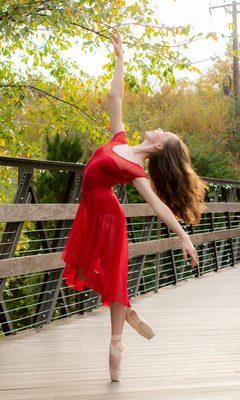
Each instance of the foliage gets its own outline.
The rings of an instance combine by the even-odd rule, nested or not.
[[[2,154],[23,155],[27,157],[40,155],[37,142],[28,140],[29,126],[24,125],[24,119],[20,118],[20,114],[27,114],[28,103],[38,100],[38,117],[42,121],[41,131],[60,131],[63,122],[70,124],[73,115],[73,121],[77,119],[83,131],[91,126],[92,138],[96,138],[98,132],[107,133],[106,114],[94,115],[89,114],[88,99],[89,93],[102,94],[108,90],[108,82],[112,78],[115,56],[110,45],[109,30],[117,26],[123,36],[123,42],[128,51],[129,58],[126,62],[126,85],[133,91],[151,92],[151,78],[156,78],[161,82],[169,82],[172,86],[176,85],[175,73],[177,69],[197,70],[180,51],[190,43],[203,37],[203,33],[193,34],[190,25],[171,27],[159,23],[155,15],[150,0],[133,1],[131,5],[126,0],[96,1],[71,0],[64,4],[56,0],[11,0],[7,2],[0,0],[0,44],[1,50],[0,67],[1,95],[3,100],[0,107],[1,117],[0,145]],[[83,55],[88,52],[92,53],[104,46],[108,49],[107,62],[103,68],[103,74],[95,81],[86,73],[79,68],[76,62],[67,57],[67,51],[74,48]],[[209,33],[207,36],[215,40],[213,33]]]
[[[61,203],[66,202],[70,195],[71,194],[66,192],[68,187],[67,185],[69,178],[69,172],[51,169],[42,171],[39,171],[35,184],[38,195],[38,199],[40,203]],[[46,151],[48,160],[69,162],[78,164],[83,154],[83,149],[80,136],[75,134],[71,134],[68,132],[65,137],[61,136],[57,133],[55,137],[51,138],[47,134],[46,139]]]
[[[115,57],[108,32],[115,27],[119,29],[123,38],[124,49],[128,56],[125,62],[125,89],[134,92],[151,93],[153,79],[176,86],[175,70],[185,70],[198,71],[182,53],[182,49],[186,49],[189,43],[204,37],[202,33],[193,34],[191,24],[171,27],[159,22],[150,0],[132,1],[130,5],[126,0],[97,1],[70,0],[66,3],[55,0],[0,0],[0,97],[0,155],[7,156],[44,159],[44,135],[48,133],[53,136],[57,133],[62,133],[67,129],[79,131],[86,136],[84,143],[88,142],[88,146],[93,149],[93,143],[99,144],[108,138],[109,130],[109,116],[100,106],[102,97],[107,94],[109,83],[113,76]],[[78,66],[77,62],[69,57],[70,50],[79,53],[79,59],[87,53],[95,53],[104,47],[108,52],[101,76],[95,79]],[[14,179],[11,172],[1,169],[1,179],[3,186],[3,193],[7,193],[8,179]],[[206,37],[215,40],[214,32],[210,32]],[[1,193],[0,201],[7,201],[6,195]]]
[[[173,88],[168,84],[162,85],[161,89],[151,96],[148,96],[142,93],[137,94],[131,93],[127,93],[125,97],[124,108],[124,121],[127,128],[138,136],[138,140],[141,140],[145,131],[157,129],[159,126],[166,131],[171,131],[177,133],[185,142],[189,147],[193,163],[197,171],[200,175],[233,179],[239,179],[239,141],[237,137],[233,132],[233,127],[231,111],[233,100],[232,98],[224,95],[222,89],[222,82],[225,75],[229,69],[229,60],[225,61],[219,61],[195,82],[183,80],[179,80],[177,88]]]

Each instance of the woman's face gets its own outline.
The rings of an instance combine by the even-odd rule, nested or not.
[[[150,131],[146,131],[145,134],[145,138],[149,143],[153,144],[158,148],[160,149],[164,147],[165,143],[170,139],[175,138],[177,141],[178,137],[176,134],[175,134],[171,132],[165,132],[159,128],[156,130]]]

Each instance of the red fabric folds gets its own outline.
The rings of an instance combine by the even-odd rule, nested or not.
[[[131,183],[135,177],[148,177],[140,165],[125,159],[112,151],[113,144],[126,143],[126,131],[116,133],[108,143],[97,148],[89,160],[85,168],[84,173],[80,203],[61,257],[65,264],[61,277],[66,280],[66,284],[70,286],[77,291],[81,291],[85,288],[90,288],[101,295],[101,301],[104,306],[109,306],[112,301],[121,303],[129,307],[131,305],[129,300],[127,287],[128,267],[128,249],[126,215],[113,190],[112,186],[118,183]]]

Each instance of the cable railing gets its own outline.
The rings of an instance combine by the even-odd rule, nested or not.
[[[0,337],[17,334],[23,331],[39,329],[44,325],[58,319],[69,317],[76,314],[83,314],[101,306],[101,297],[88,288],[79,293],[64,283],[61,277],[64,266],[60,256],[69,233],[79,204],[84,166],[79,164],[0,157],[0,165],[17,169],[16,191],[12,204],[0,204],[0,322],[1,326]],[[206,195],[207,210],[202,215],[198,225],[192,225],[179,221],[182,226],[191,237],[198,254],[199,266],[193,270],[190,265],[190,258],[184,261],[179,238],[153,213],[152,209],[131,186],[130,192],[128,185],[117,185],[114,190],[125,212],[128,230],[128,254],[129,258],[128,275],[128,292],[130,298],[149,292],[157,292],[163,287],[176,284],[188,279],[198,278],[210,272],[216,272],[228,267],[234,267],[240,260],[240,181],[200,177],[209,184],[210,190]],[[60,202],[40,204],[37,181],[39,174],[51,170],[64,171],[70,174]]]

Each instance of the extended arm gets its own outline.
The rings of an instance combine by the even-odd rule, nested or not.
[[[149,204],[154,211],[158,218],[163,220],[166,225],[174,232],[179,236],[182,241],[182,247],[183,255],[184,259],[187,259],[187,252],[192,258],[192,267],[196,266],[199,262],[198,256],[189,236],[182,227],[169,207],[163,202],[159,198],[153,191],[147,178],[140,177],[134,179],[133,183],[137,190],[141,195]]]
[[[111,33],[111,37],[115,52],[117,56],[115,67],[114,75],[111,86],[109,94],[109,101],[110,123],[110,131],[114,134],[125,129],[122,122],[122,101],[124,93],[124,78],[123,74],[124,64],[123,57],[122,44],[120,36],[118,31],[116,35]]]
[[[163,220],[166,225],[182,239],[189,235],[184,230],[177,220],[174,215],[170,208],[163,202],[159,198],[154,192],[151,187],[148,178],[138,178],[133,181],[134,185],[143,198],[147,201],[155,213],[159,218]]]

